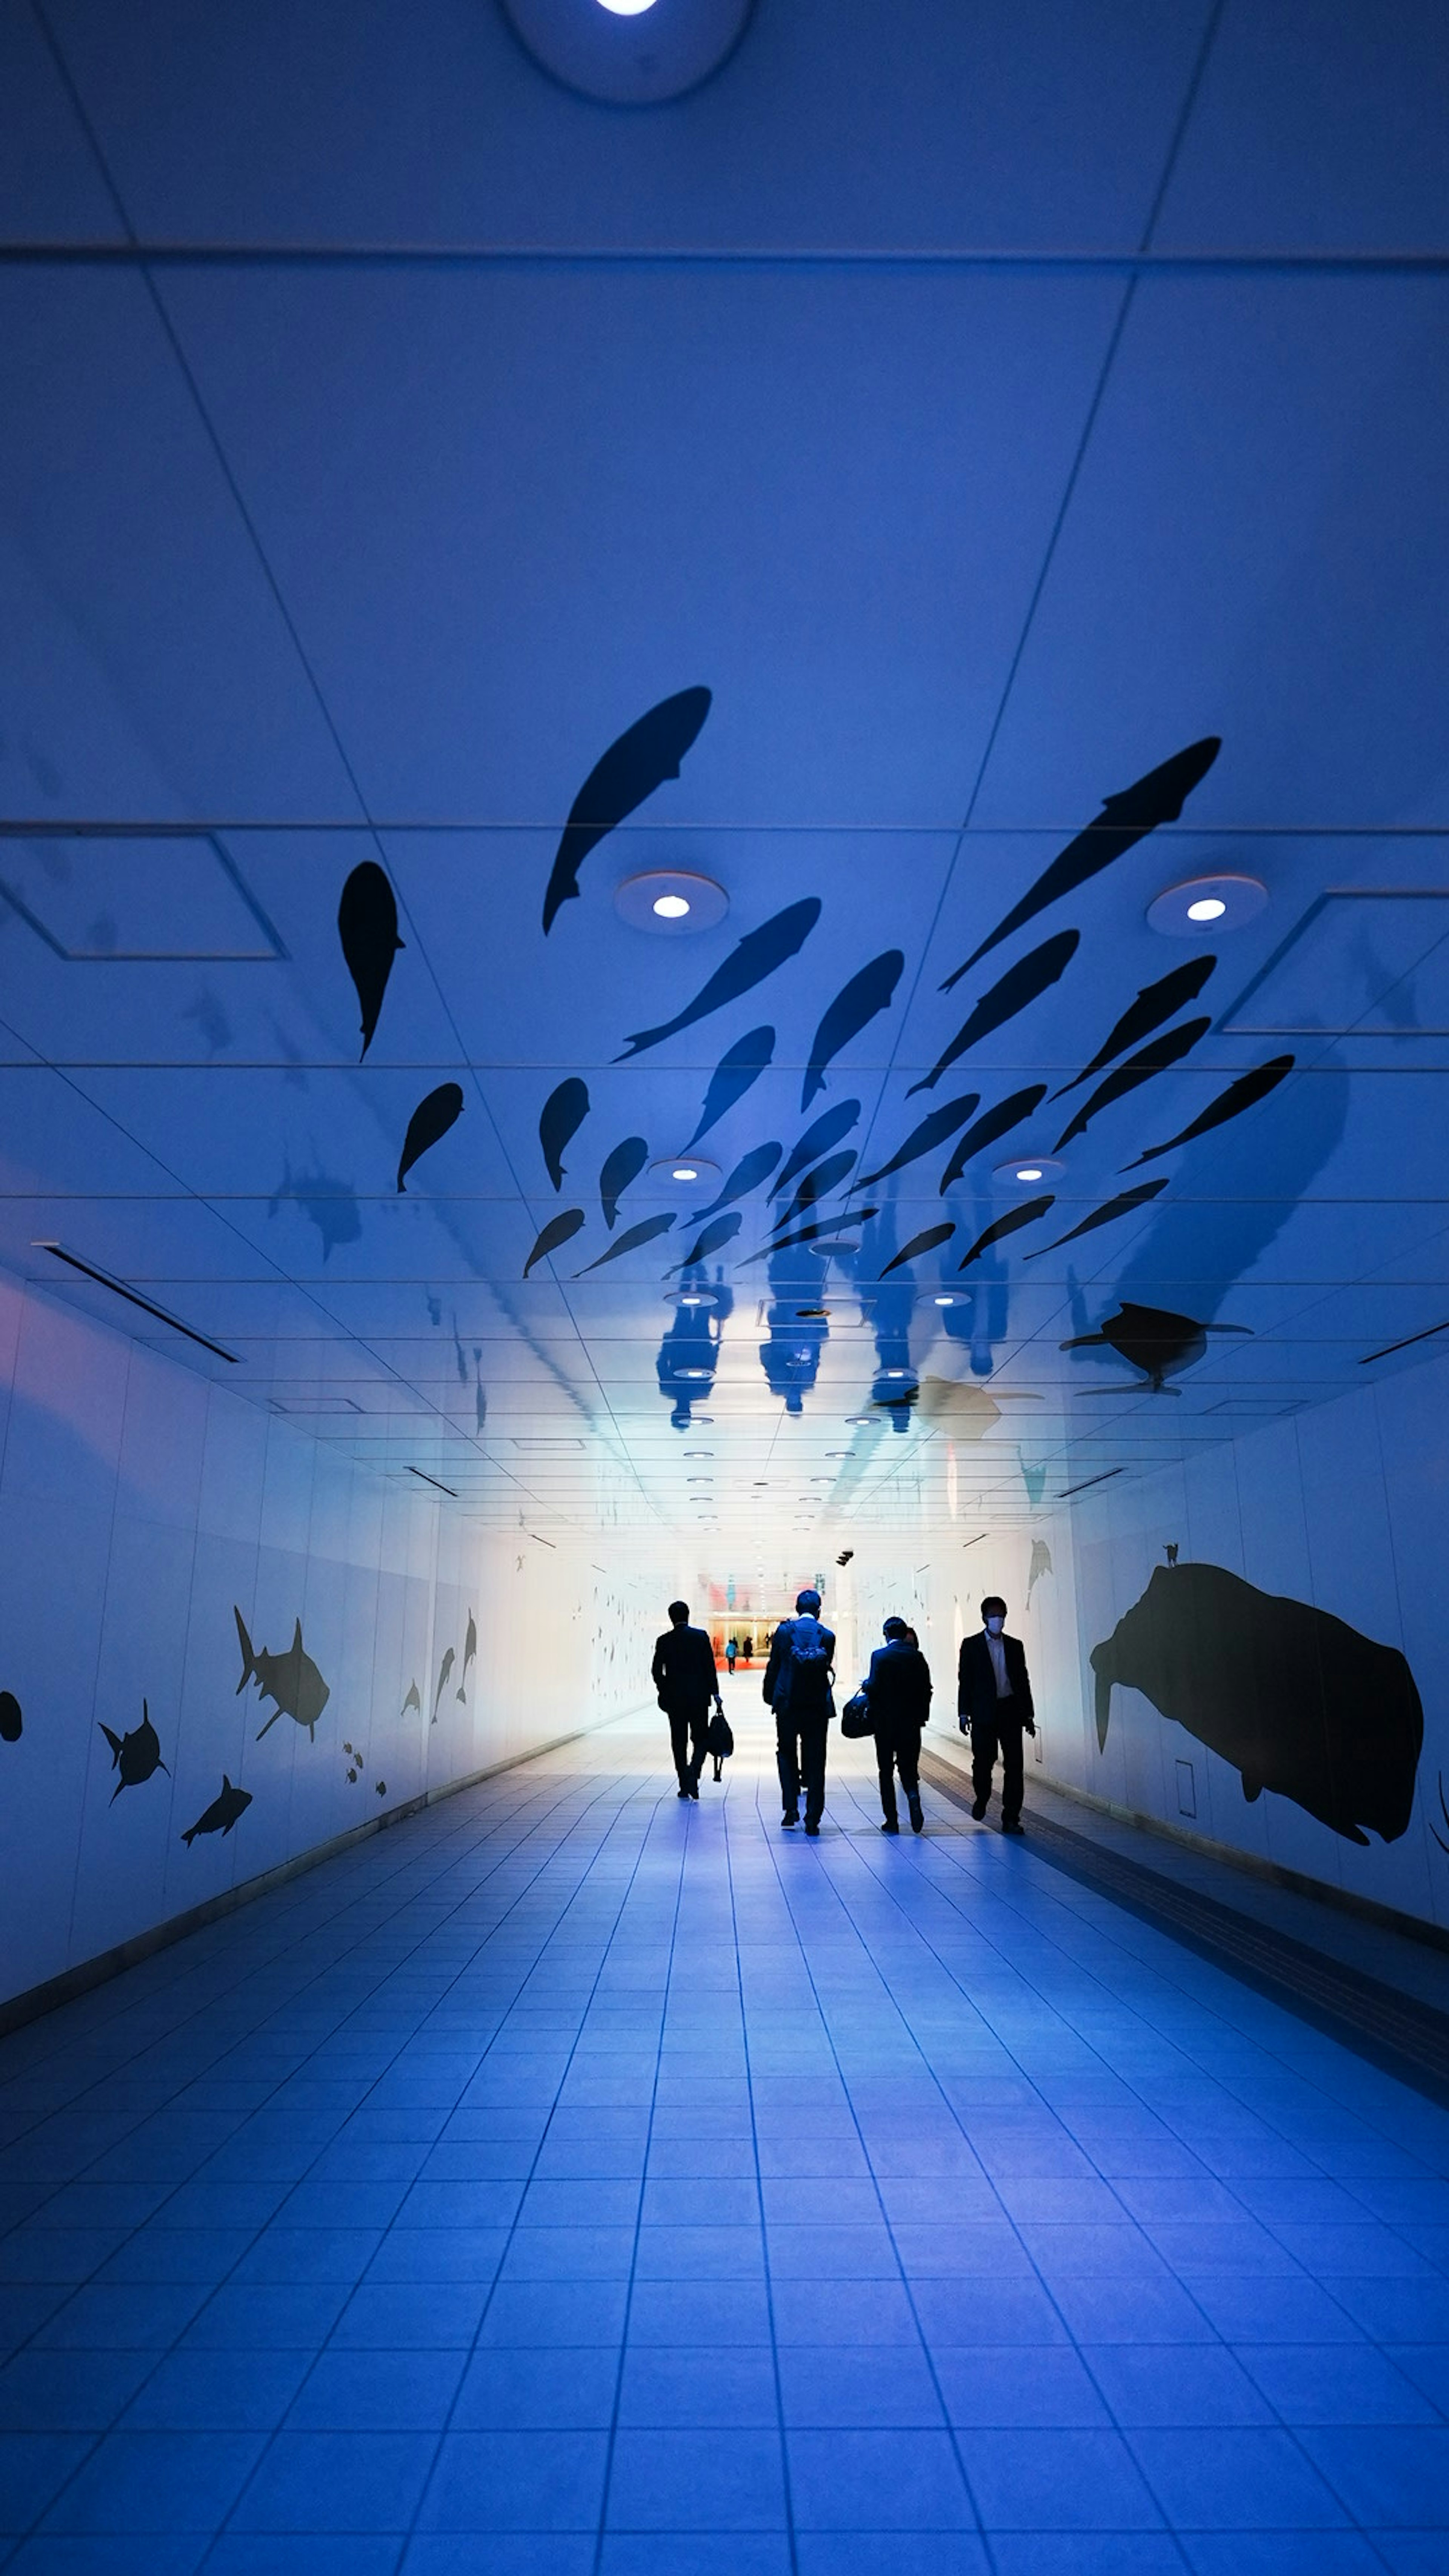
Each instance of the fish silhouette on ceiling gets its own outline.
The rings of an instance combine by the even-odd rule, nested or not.
[[[578,870],[591,851],[665,782],[679,776],[682,762],[698,736],[710,711],[713,696],[706,687],[691,687],[654,706],[611,745],[590,772],[573,803],[555,857],[543,905],[542,926],[546,936],[562,904],[579,895]]]
[[[1341,1619],[1308,1603],[1268,1594],[1219,1565],[1191,1563],[1155,1566],[1143,1595],[1092,1652],[1098,1749],[1107,1748],[1113,1687],[1137,1689],[1159,1712],[1240,1772],[1244,1798],[1251,1803],[1266,1789],[1286,1797],[1334,1833],[1358,1845],[1367,1845],[1369,1828],[1387,1842],[1401,1838],[1410,1823],[1423,1740],[1423,1708],[1409,1665],[1399,1649],[1369,1639]]]
[[[814,1036],[801,1094],[802,1113],[825,1086],[825,1067],[881,1012],[889,1007],[905,963],[903,952],[894,949],[881,954],[849,980],[824,1013]]]
[[[708,1260],[740,1231],[743,1223],[743,1214],[738,1210],[718,1217],[704,1227],[684,1261],[673,1266],[673,1270],[689,1270]]]
[[[747,1033],[723,1057],[709,1083],[699,1122],[684,1149],[690,1151],[750,1089],[773,1058],[776,1031],[770,1026],[762,1026]]]
[[[612,1232],[617,1220],[619,1199],[642,1171],[648,1159],[649,1146],[644,1138],[635,1136],[626,1139],[609,1154],[601,1170],[599,1184],[601,1207],[607,1229]]]
[[[604,1252],[575,1275],[581,1277],[598,1268],[647,1246],[672,1228],[676,1220],[673,1211],[654,1215],[637,1223]]]
[[[688,1005],[670,1021],[631,1035],[616,1062],[621,1062],[658,1045],[738,999],[764,981],[801,950],[818,921],[823,907],[819,898],[809,897],[789,906],[743,938]]]
[[[853,1191],[870,1187],[932,1151],[956,1131],[978,1108],[981,1094],[972,1092],[957,1097],[929,1114],[913,1129],[893,1156],[882,1166],[859,1178],[851,1185]]]
[[[977,1261],[987,1250],[1038,1219],[1054,1204],[1054,1195],[1046,1194],[1007,1211],[1004,1215],[987,1226],[974,1242],[958,1266],[963,1271]]]
[[[151,1721],[147,1702],[143,1698],[143,1719],[138,1727],[120,1736],[102,1722],[100,1729],[112,1749],[113,1767],[119,1775],[110,1803],[114,1804],[124,1788],[144,1784],[158,1769],[170,1776],[168,1767],[162,1759],[159,1738]]]
[[[770,1193],[772,1198],[782,1195],[799,1173],[821,1158],[855,1126],[860,1116],[860,1102],[855,1100],[840,1103],[820,1115],[802,1135],[791,1152]]]
[[[583,1228],[586,1219],[583,1208],[570,1208],[550,1219],[540,1231],[524,1266],[523,1276],[526,1280],[536,1264],[558,1250]]]
[[[779,1142],[771,1140],[747,1152],[728,1175],[716,1199],[700,1212],[701,1219],[713,1215],[736,1200],[748,1196],[769,1178],[780,1158],[783,1148]]]
[[[1096,1115],[1144,1083],[1183,1059],[1208,1031],[1211,1018],[1204,1016],[1184,1023],[1148,1043],[1102,1081],[1060,1135],[1054,1150],[1059,1153],[1087,1128]]]
[[[354,868],[345,881],[338,909],[338,930],[345,962],[356,991],[361,1013],[361,1061],[367,1054],[377,1025],[394,958],[405,945],[399,937],[396,898],[383,868],[369,859]]]
[[[1144,1374],[1153,1392],[1178,1392],[1165,1387],[1165,1379],[1196,1364],[1206,1353],[1208,1333],[1250,1335],[1251,1329],[1241,1325],[1203,1324],[1188,1315],[1125,1301],[1094,1333],[1077,1336],[1058,1345],[1064,1351],[1108,1346]]]
[[[934,1088],[943,1073],[971,1047],[1025,1009],[1060,979],[1080,943],[1080,933],[1073,928],[1046,941],[1011,968],[978,1002],[932,1070],[912,1086],[907,1096]],[[954,975],[941,989],[947,990],[958,979]]]
[[[912,1237],[886,1265],[880,1276],[883,1277],[942,1246],[954,1236],[956,1229],[954,1221],[946,1221],[923,1230]]]
[[[221,1790],[193,1825],[182,1833],[181,1839],[189,1847],[198,1836],[220,1833],[223,1837],[228,1836],[240,1817],[253,1801],[251,1793],[231,1783],[228,1775],[224,1772]]]
[[[570,1077],[561,1082],[550,1094],[540,1115],[539,1138],[545,1165],[556,1192],[561,1192],[565,1172],[562,1153],[589,1113],[590,1097],[586,1083],[579,1077]]]
[[[1192,1122],[1173,1137],[1146,1150],[1123,1169],[1132,1169],[1194,1140],[1246,1112],[1268,1096],[1294,1068],[1295,1058],[1291,1053],[1269,1059],[1229,1085]]]
[[[23,1716],[20,1703],[12,1691],[0,1691],[0,1740],[11,1743],[19,1741],[23,1731]]]
[[[1091,1213],[1063,1236],[1025,1256],[1026,1260],[1035,1260],[1097,1229],[1116,1222],[1152,1201],[1168,1185],[1165,1177],[1119,1194]]]
[[[397,1171],[397,1193],[404,1194],[407,1174],[421,1158],[447,1134],[463,1112],[465,1095],[457,1082],[447,1082],[434,1089],[417,1105],[410,1118]]]
[[[844,1149],[805,1173],[790,1205],[774,1222],[781,1227],[790,1224],[838,1186],[853,1168],[857,1158],[853,1150]]]
[[[331,1693],[313,1659],[304,1651],[301,1621],[296,1619],[291,1647],[282,1654],[254,1648],[239,1608],[234,1605],[234,1615],[244,1667],[235,1694],[239,1696],[254,1679],[260,1699],[274,1701],[274,1713],[257,1733],[259,1742],[283,1714],[309,1731],[309,1740],[315,1741],[315,1729]]]
[[[1184,749],[1125,789],[1106,798],[1098,818],[1073,839],[965,963],[964,972],[1046,908],[1095,876],[1163,823],[1178,820],[1187,797],[1209,771],[1221,748],[1220,737],[1208,736]]]
[[[1145,1038],[1198,995],[1216,967],[1216,959],[1211,954],[1191,960],[1143,988],[1116,1023],[1090,1063],[1052,1096],[1059,1099],[1089,1080],[1115,1058]]]
[[[978,1119],[960,1140],[939,1184],[939,1194],[943,1195],[964,1173],[969,1162],[1031,1116],[1045,1096],[1047,1085],[1043,1082],[1019,1090]]]

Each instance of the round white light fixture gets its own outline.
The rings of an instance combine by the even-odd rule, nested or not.
[[[1218,937],[1240,929],[1264,909],[1269,899],[1266,884],[1253,876],[1233,872],[1196,877],[1163,890],[1147,908],[1148,925],[1164,936],[1184,938]]]
[[[946,1308],[953,1307],[958,1301],[954,1293],[944,1292],[935,1295],[932,1301],[937,1307]]]
[[[613,104],[648,105],[678,97],[703,81],[724,62],[745,30],[754,0],[502,0],[503,11],[534,60],[573,90]]]
[[[994,1167],[994,1177],[997,1182],[1016,1188],[1032,1188],[1055,1179],[1065,1168],[1060,1158],[1043,1154],[1021,1154]]]
[[[703,1367],[685,1367],[680,1369],[676,1373],[681,1379],[696,1380],[708,1379],[713,1372]]]
[[[712,879],[690,871],[661,869],[636,874],[621,881],[614,891],[616,913],[632,927],[667,936],[690,935],[716,926],[728,915],[729,899],[724,887]]]
[[[686,1151],[651,1163],[650,1172],[654,1180],[665,1184],[669,1193],[681,1190],[693,1195],[702,1187],[717,1186],[721,1176],[721,1167],[715,1162]]]

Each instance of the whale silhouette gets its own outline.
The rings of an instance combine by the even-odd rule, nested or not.
[[[1252,1328],[1229,1324],[1203,1324],[1188,1315],[1125,1301],[1094,1333],[1076,1336],[1058,1345],[1062,1351],[1107,1346],[1145,1374],[1154,1392],[1165,1392],[1165,1378],[1191,1367],[1205,1355],[1208,1333],[1248,1335]]]

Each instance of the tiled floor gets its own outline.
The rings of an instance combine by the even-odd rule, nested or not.
[[[0,2530],[0,2565],[23,2574],[383,2576],[1041,2576],[1441,2575],[1449,2565],[1449,2116],[1017,1846],[931,1801],[927,1836],[883,1839],[861,1752],[838,1746],[823,1837],[781,1836],[762,1732],[746,1729],[727,1787],[683,1808],[659,1766],[663,1725],[614,1728],[414,1818],[0,2045]]]

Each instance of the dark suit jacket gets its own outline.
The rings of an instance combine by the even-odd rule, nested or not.
[[[1008,1701],[998,1702],[993,1666],[984,1629],[964,1639],[960,1651],[958,1683],[958,1711],[960,1718],[995,1718],[998,1713],[1024,1723],[1034,1722],[1034,1706],[1023,1644],[1012,1636],[1003,1636],[1007,1676],[1012,1692]]]
[[[928,1663],[919,1650],[902,1641],[889,1641],[872,1654],[867,1682],[868,1709],[873,1728],[882,1731],[924,1727],[929,1714],[932,1686]]]
[[[717,1668],[709,1633],[692,1626],[672,1627],[657,1640],[652,1667],[653,1682],[661,1704],[672,1713],[699,1709],[718,1696]]]
[[[793,1631],[797,1622],[787,1619],[780,1622],[774,1633],[768,1663],[762,1684],[762,1695],[766,1703],[782,1717],[788,1713]],[[833,1664],[836,1640],[833,1632],[821,1625],[821,1635],[824,1642],[827,1671]],[[827,1680],[822,1712],[827,1715],[835,1714]]]

